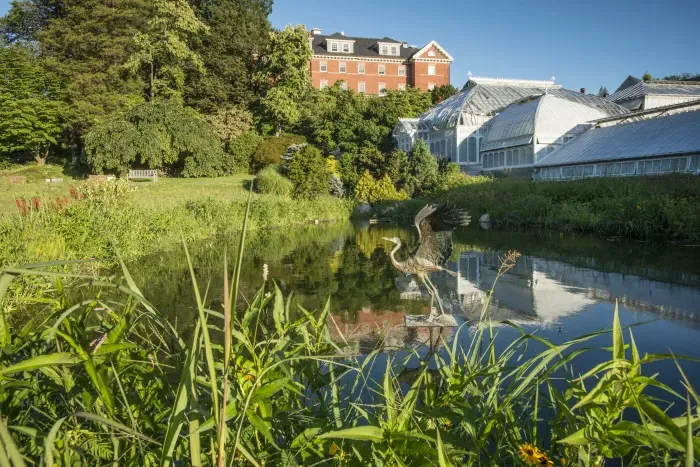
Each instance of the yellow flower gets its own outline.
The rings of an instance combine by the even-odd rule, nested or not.
[[[519,457],[528,465],[533,466],[538,465],[539,459],[542,454],[539,449],[535,447],[528,443],[519,446]]]
[[[554,465],[553,461],[549,459],[546,453],[540,452],[538,458],[538,459],[535,465],[537,466],[546,467],[553,467]]]

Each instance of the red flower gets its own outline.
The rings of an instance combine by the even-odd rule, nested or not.
[[[40,201],[39,197],[33,197],[31,200],[33,209],[38,210],[40,207]]]
[[[23,198],[16,198],[15,203],[18,210],[21,215],[25,215],[28,211],[27,204],[26,200]]]
[[[69,189],[70,195],[71,195],[73,199],[78,200],[81,198],[80,194],[77,188],[73,186],[72,185]]]

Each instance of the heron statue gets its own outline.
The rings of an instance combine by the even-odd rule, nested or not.
[[[395,256],[403,244],[399,237],[382,238],[395,244],[389,256],[393,266],[406,275],[414,275],[421,281],[428,291],[431,298],[429,320],[435,320],[445,314],[436,286],[430,281],[429,274],[435,272],[444,271],[452,275],[457,276],[455,272],[447,270],[444,266],[452,254],[452,232],[455,228],[469,225],[471,218],[466,211],[442,205],[426,205],[416,216],[414,222],[419,234],[419,245],[405,261],[398,261]],[[437,300],[439,311],[433,305]]]

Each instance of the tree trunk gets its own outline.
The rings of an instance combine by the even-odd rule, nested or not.
[[[33,156],[38,166],[42,166],[46,164],[46,159],[48,156],[48,148],[43,151],[43,152],[38,150],[33,152]]]

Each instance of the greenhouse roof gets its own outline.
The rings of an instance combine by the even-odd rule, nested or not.
[[[559,148],[536,163],[537,167],[555,166],[660,156],[696,153],[700,153],[700,109],[676,114],[651,118],[634,122],[599,128],[593,128]]]
[[[622,102],[630,100],[638,99],[647,95],[679,95],[683,96],[687,95],[700,97],[700,82],[684,81],[666,81],[659,80],[655,81],[640,81],[635,84],[618,91],[606,98],[613,102]]]
[[[548,94],[518,103],[512,104],[492,120],[482,144],[482,151],[531,143],[532,136],[536,135],[539,143],[549,144],[565,134],[570,133],[579,133],[585,130],[580,126],[591,120],[608,117],[602,109],[580,103],[552,94]]]
[[[551,81],[538,81],[480,78],[472,78],[461,92],[436,105],[420,116],[420,120],[423,126],[433,129],[444,129],[453,128],[459,125],[461,114],[468,114],[493,116],[511,104],[531,96],[549,94],[575,102],[598,108],[604,112],[606,116],[619,115],[628,111],[616,104],[600,97],[576,92],[562,88]]]

